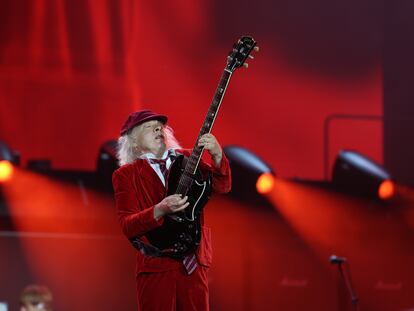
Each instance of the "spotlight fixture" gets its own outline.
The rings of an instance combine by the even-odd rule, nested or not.
[[[11,179],[11,178],[13,174],[13,166],[10,161],[4,160],[0,160],[0,182],[5,182]]]
[[[239,146],[232,145],[224,147],[224,152],[230,163],[233,183],[231,193],[238,198],[242,199],[250,199],[256,201],[263,201],[263,197],[261,195],[268,193],[273,189],[275,175],[271,167],[256,155],[247,149]]]
[[[0,141],[0,182],[5,182],[11,179],[13,174],[14,169],[14,165],[18,165],[20,161],[20,157],[18,153],[19,152],[13,151],[4,143],[5,142]]]
[[[266,194],[270,192],[273,188],[274,187],[275,179],[274,175],[271,173],[262,173],[258,178],[256,183],[256,187],[257,191],[261,194]]]
[[[112,189],[112,174],[118,167],[116,155],[117,149],[117,140],[109,140],[103,143],[99,151],[97,161],[97,172],[99,179],[104,186],[108,188]]]
[[[333,184],[346,191],[358,195],[362,195],[384,200],[391,199],[395,193],[395,186],[390,174],[381,166],[369,158],[355,151],[346,150],[342,150],[338,155],[335,162],[333,170],[332,179]]]
[[[52,170],[52,163],[50,159],[29,159],[27,162],[27,169],[30,170],[38,172],[42,172],[44,173]]]

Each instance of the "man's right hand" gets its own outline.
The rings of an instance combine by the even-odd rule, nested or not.
[[[186,195],[183,199],[180,194],[174,194],[164,198],[163,200],[154,206],[154,216],[157,220],[164,216],[168,214],[175,213],[184,210],[189,204],[189,202],[187,202],[188,197]]]

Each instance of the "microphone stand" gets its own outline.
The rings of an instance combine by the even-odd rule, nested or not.
[[[345,283],[348,292],[351,298],[352,305],[354,310],[357,311],[359,310],[359,299],[353,287],[351,277],[350,269],[348,261],[344,259],[345,260],[337,261],[331,261],[332,264],[337,264],[339,272]],[[344,270],[343,265],[344,263],[345,268]]]

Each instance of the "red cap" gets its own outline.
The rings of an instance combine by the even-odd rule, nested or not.
[[[121,129],[120,135],[122,136],[124,135],[135,127],[147,121],[154,120],[158,120],[165,124],[168,120],[167,116],[159,114],[147,109],[143,110],[142,110],[131,113],[128,117]]]

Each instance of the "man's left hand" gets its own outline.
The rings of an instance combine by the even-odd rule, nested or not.
[[[208,133],[201,136],[198,142],[198,146],[200,147],[204,147],[210,154],[211,155],[216,167],[220,167],[222,158],[222,149],[215,136],[210,133]]]

